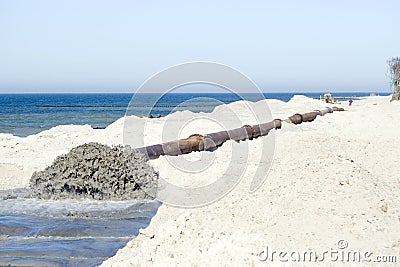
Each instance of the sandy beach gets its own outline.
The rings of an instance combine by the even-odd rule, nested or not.
[[[319,117],[313,122],[296,125],[283,123],[282,129],[276,131],[274,160],[265,183],[254,193],[249,192],[250,182],[261,156],[258,149],[263,137],[248,142],[250,153],[254,156],[248,161],[246,170],[240,183],[222,199],[203,207],[187,209],[162,205],[148,227],[114,256],[104,262],[103,266],[264,266],[271,261],[271,256],[262,262],[259,255],[267,246],[270,251],[314,251],[319,254],[326,250],[338,250],[338,240],[346,241],[348,250],[373,253],[370,257],[373,263],[379,255],[395,255],[400,262],[400,120],[400,102],[389,102],[390,96],[376,96],[354,101],[353,106],[348,107],[347,102],[340,104],[347,110]],[[122,144],[124,119],[120,118],[105,129],[93,129],[89,126],[59,126],[25,138],[17,137],[7,134],[0,134],[0,190],[26,187],[33,172],[44,169],[59,155],[66,153],[72,148],[85,143],[94,142],[110,145]],[[168,163],[168,156],[149,161],[162,177],[179,186],[201,186],[212,182],[226,171],[226,163],[230,160],[232,148],[244,144],[228,142],[215,151],[215,165],[202,173],[183,174]],[[266,99],[274,117],[284,119],[291,115],[326,107],[324,102],[301,96],[295,96],[288,102]],[[187,111],[176,113],[163,118],[148,119],[144,143],[149,145],[159,141],[166,120],[195,117],[193,113]],[[182,138],[194,133],[207,133],[219,130],[218,125],[203,122],[190,124],[182,131]],[[242,116],[245,123],[254,123],[241,102],[234,102],[227,106]],[[199,160],[204,152],[196,152],[175,159]],[[322,264],[331,264],[335,263],[326,256]],[[224,107],[218,106],[213,113],[218,114]],[[132,122],[146,119],[134,117]],[[274,263],[281,263],[275,254]]]

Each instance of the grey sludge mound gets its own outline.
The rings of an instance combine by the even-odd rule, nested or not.
[[[45,170],[33,173],[30,182],[30,186],[31,196],[42,199],[80,199],[84,198],[101,200],[153,199],[156,197],[158,181],[158,174],[148,163],[144,155],[128,146],[119,146],[111,147],[97,143],[89,143],[74,148],[67,154],[57,157],[51,166],[47,167]]]

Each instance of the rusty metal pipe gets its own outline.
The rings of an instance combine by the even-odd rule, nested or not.
[[[318,114],[318,113],[313,111],[313,112],[306,113],[302,115],[303,121],[304,122],[310,122],[314,121]]]
[[[150,159],[155,159],[161,156],[166,155],[175,156],[183,154],[187,154],[196,151],[213,151],[227,141],[232,140],[238,142],[252,139],[268,135],[269,132],[274,129],[276,130],[281,128],[282,120],[278,119],[274,119],[273,121],[256,125],[245,125],[240,128],[212,133],[204,135],[194,134],[184,139],[138,148],[136,150],[143,153]],[[315,120],[317,116],[323,116],[328,113],[332,113],[335,111],[344,111],[343,108],[332,107],[334,108],[328,108],[321,110],[315,110],[311,112],[303,114],[299,114],[297,113],[289,117],[286,121],[295,124],[300,124],[303,122],[311,122]]]
[[[323,116],[329,113],[332,113],[333,111],[333,109],[329,107],[326,108],[321,110],[320,109],[321,115],[322,116]]]

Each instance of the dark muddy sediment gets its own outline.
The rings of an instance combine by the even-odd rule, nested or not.
[[[42,171],[36,172],[32,175],[30,182],[30,193],[32,197],[43,199],[76,199],[85,198],[99,200],[118,200],[141,199],[153,199],[156,197],[158,180],[158,173],[149,165],[145,156],[128,146],[119,146],[111,147],[97,143],[89,143],[73,148],[69,153],[60,156],[55,159],[52,165]]]
[[[147,199],[154,199],[157,192],[158,174],[148,163],[145,156],[128,146],[111,147],[96,143],[89,143],[74,148],[66,154],[56,158],[52,164],[43,171],[35,172],[31,178],[29,188],[19,188],[7,190],[0,190],[0,266],[97,266],[106,259],[113,255],[138,233],[139,229],[147,227],[161,203]]]

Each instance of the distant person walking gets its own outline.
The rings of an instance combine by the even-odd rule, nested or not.
[[[349,106],[352,106],[353,101],[350,97],[349,102]]]

